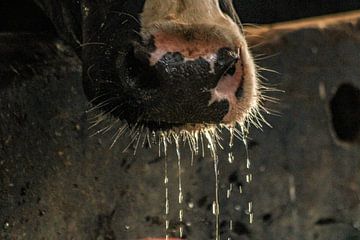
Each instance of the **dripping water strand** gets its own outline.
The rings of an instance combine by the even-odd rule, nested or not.
[[[215,154],[214,162],[215,180],[215,201],[213,205],[213,213],[215,214],[216,220],[216,233],[215,231],[216,236],[216,240],[219,240],[220,238],[219,230],[220,218],[220,213],[219,194],[219,168],[218,170],[219,165],[219,161],[216,155]]]
[[[233,221],[234,220],[230,219],[229,224],[229,229],[231,233],[233,230]],[[229,237],[228,236],[227,240],[231,240],[233,238]]]
[[[232,125],[229,129],[230,135],[229,145],[230,149],[233,147],[234,139],[234,128]]]
[[[243,138],[243,143],[245,148],[246,154],[246,167],[248,170],[249,171],[246,177],[247,183],[251,183],[252,181],[252,175],[250,171],[251,165],[251,163],[249,155],[247,140],[245,136]]]
[[[228,200],[231,196],[231,195],[233,188],[233,183],[230,183],[229,188],[228,190],[227,188],[227,193],[226,196],[227,194],[227,198]]]
[[[242,133],[242,140],[245,148],[246,158],[246,167],[249,171],[251,167],[251,162],[250,160],[248,147],[247,138],[246,130],[242,127],[241,129]]]
[[[248,202],[248,209],[249,219],[249,223],[252,224],[253,222],[253,204],[250,200],[250,202]]]
[[[219,196],[219,176],[218,163],[218,159],[216,147],[215,140],[212,135],[208,132],[205,132],[205,137],[206,137],[209,144],[210,152],[212,156],[214,165],[215,181],[215,200],[213,203],[213,213],[215,216],[215,238],[216,240],[220,240],[220,217]]]
[[[176,134],[176,136],[174,136],[176,151],[178,163],[178,192],[179,190],[178,202],[180,206],[179,215],[179,220],[180,224],[179,235],[181,239],[183,236],[183,225],[182,227],[184,213],[183,206],[182,207],[183,200],[182,181],[182,170],[181,159],[179,142],[179,138]]]
[[[229,129],[230,137],[229,142],[229,146],[228,161],[230,164],[234,163],[235,158],[233,152],[232,148],[233,148],[234,143],[235,127],[233,126],[232,125]],[[233,184],[231,182],[229,188],[227,191],[227,199],[230,199],[233,188]],[[233,221],[230,217],[229,226],[229,232],[231,233],[233,230]],[[227,240],[231,240],[231,237],[228,237]]]
[[[162,136],[161,139],[163,140],[159,142],[160,146],[162,141],[163,142],[164,148],[164,176],[165,194],[165,228],[166,240],[170,239],[169,238],[169,188],[168,167],[167,148],[167,143],[165,137]]]
[[[218,240],[220,239],[219,232],[219,224],[220,220],[219,218],[220,214],[219,199],[219,176],[218,163],[218,159],[216,155],[215,154],[214,162],[215,180],[215,201],[213,205],[213,213],[215,214],[216,218],[216,240]]]
[[[246,167],[248,171],[247,175],[246,176],[246,181],[249,185],[251,183],[253,179],[252,180],[251,167],[251,163],[249,155],[248,145],[247,140],[247,136],[246,132],[244,128],[242,128],[242,138],[245,149],[246,155]],[[247,211],[249,215],[249,223],[252,224],[253,222],[254,215],[253,214],[253,205],[252,201],[249,201],[248,204],[248,209]]]
[[[233,163],[234,161],[234,156],[232,151],[230,149],[231,152],[228,153],[228,161],[229,163]]]

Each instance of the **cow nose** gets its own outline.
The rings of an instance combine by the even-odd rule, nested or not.
[[[239,55],[234,51],[228,48],[221,48],[217,51],[194,57],[188,57],[183,53],[179,51],[173,52],[168,50],[158,49],[154,50],[148,47],[137,45],[133,48],[132,58],[128,58],[128,64],[133,76],[136,76],[136,86],[143,89],[171,89],[175,92],[181,89],[190,91],[203,90],[214,88],[225,75],[232,76],[236,73],[236,64],[239,60]]]
[[[185,47],[178,43],[176,46],[149,44],[134,44],[133,48],[128,55],[126,62],[132,83],[128,89],[134,90],[140,97],[139,101],[146,110],[144,118],[147,116],[152,119],[160,119],[165,122],[186,123],[217,123],[221,122],[237,101],[239,87],[241,86],[242,76],[241,60],[238,51],[232,49],[228,47],[218,46],[213,46],[209,47],[205,44],[194,43],[193,47],[191,42],[187,42]]]

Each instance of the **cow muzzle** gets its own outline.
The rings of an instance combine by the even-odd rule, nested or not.
[[[159,33],[148,40],[143,44],[134,43],[125,60],[125,64],[133,81],[128,87],[136,90],[138,97],[146,109],[143,116],[144,121],[159,121],[169,123],[221,123],[229,112],[231,105],[236,103],[242,92],[243,74],[241,55],[240,49],[232,49],[215,42],[189,40],[163,33]]]

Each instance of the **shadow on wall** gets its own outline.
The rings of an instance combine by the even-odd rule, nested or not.
[[[345,83],[340,85],[330,103],[330,108],[331,110],[333,127],[337,137],[343,142],[348,143],[360,142],[360,89],[353,85],[348,83]]]

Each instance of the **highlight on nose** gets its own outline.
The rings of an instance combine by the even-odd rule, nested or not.
[[[149,118],[146,120],[159,119],[164,122],[173,123],[219,123],[223,121],[237,102],[237,93],[242,83],[242,67],[239,50],[224,46],[220,43],[195,40],[189,41],[185,39],[167,34],[160,34],[151,37],[145,44],[134,44],[133,49],[127,56],[126,63],[131,72],[131,76],[135,79],[134,85],[148,97],[147,104],[149,107],[144,118]]]

